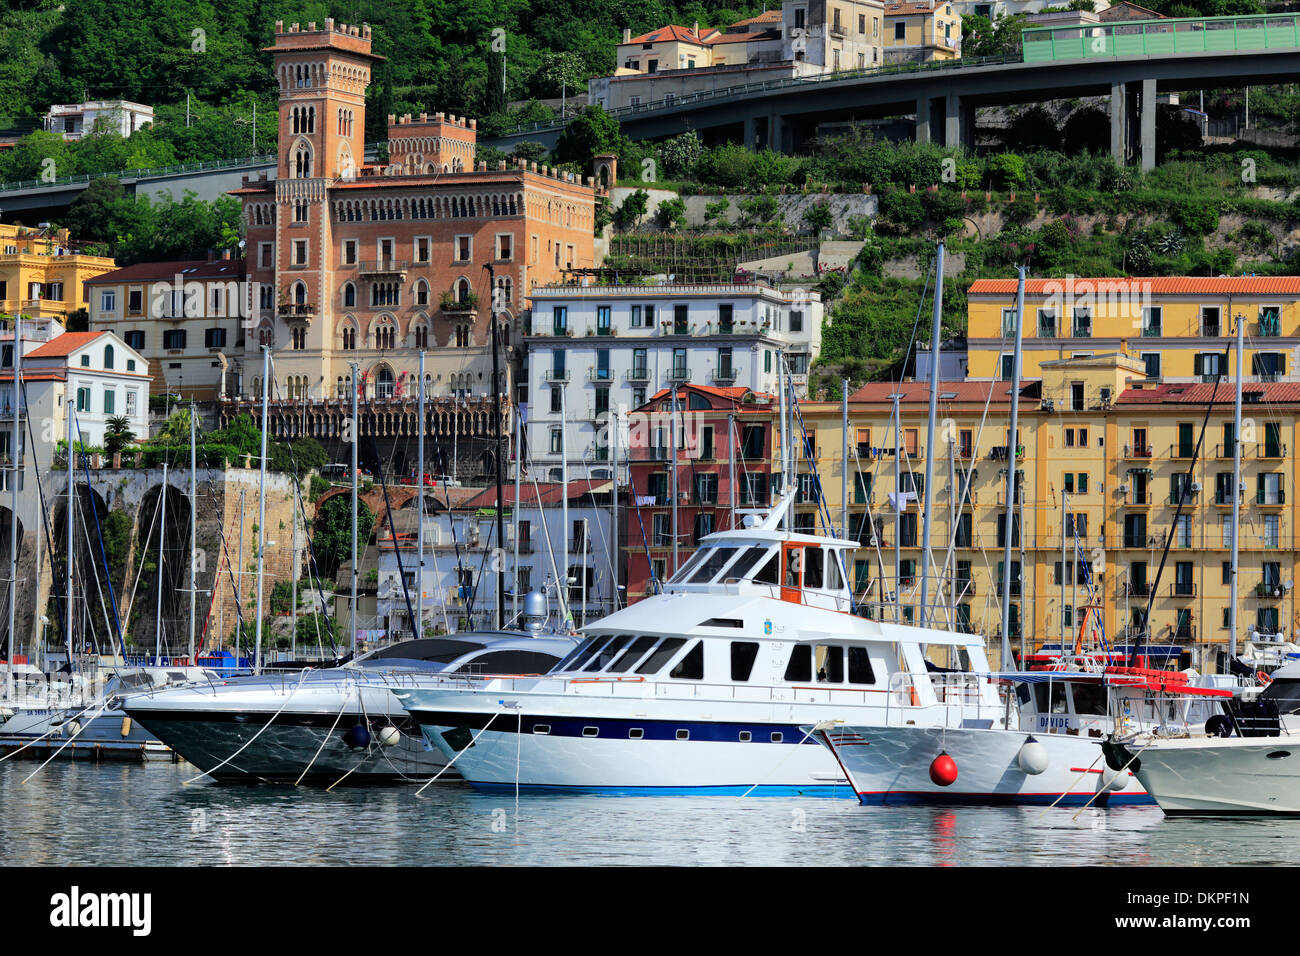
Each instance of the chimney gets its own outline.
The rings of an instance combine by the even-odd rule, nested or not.
[[[632,34],[630,28],[625,27],[623,31],[623,38],[622,42],[626,44],[630,43]]]
[[[698,20],[694,21],[692,30],[694,37],[698,40],[700,35],[699,32],[699,25]]]
[[[216,261],[216,252],[214,248],[209,248],[206,250],[207,254],[207,262],[212,263]]]

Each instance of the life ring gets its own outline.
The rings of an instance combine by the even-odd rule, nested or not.
[[[1273,678],[1264,671],[1260,670],[1256,672],[1255,677],[1256,681],[1260,684],[1266,686],[1272,682]]]

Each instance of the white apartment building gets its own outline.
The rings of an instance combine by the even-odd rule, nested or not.
[[[247,307],[250,293],[245,284],[245,260],[227,254],[222,257],[136,264],[112,271],[87,281],[91,329],[114,331],[148,362],[155,392],[181,395],[184,399],[213,400],[240,393]]]
[[[559,479],[562,452],[570,463],[570,477],[609,478],[610,445],[606,422],[611,409],[624,416],[662,388],[686,382],[702,386],[745,389],[772,394],[777,393],[779,356],[784,353],[799,395],[806,398],[808,367],[820,350],[823,308],[818,292],[785,292],[759,284],[673,285],[634,286],[562,285],[533,287],[531,329],[526,337],[528,400],[524,415],[529,460],[551,479]]]
[[[102,131],[113,132],[126,137],[154,121],[154,109],[149,106],[121,99],[113,100],[92,101],[76,104],[61,104],[51,106],[45,118],[45,129],[61,134],[65,140],[77,140],[95,131],[97,122]]]
[[[377,535],[378,567],[376,613],[390,628],[409,629],[407,602],[421,606],[425,629],[496,628],[497,585],[496,560],[500,560],[505,573],[505,607],[509,626],[517,593],[521,610],[524,594],[536,590],[547,596],[552,625],[559,629],[566,609],[577,627],[615,611],[615,569],[619,551],[611,537],[610,481],[570,481],[567,514],[561,506],[563,486],[555,482],[522,482],[518,520],[519,560],[515,563],[514,487],[509,483],[502,489],[507,512],[503,523],[505,542],[496,552],[496,491],[492,486],[448,511],[432,513],[436,496],[429,493],[425,521],[423,592],[418,591],[417,528],[414,507],[396,512],[397,551],[386,522]],[[568,566],[567,600],[562,603],[555,572]]]

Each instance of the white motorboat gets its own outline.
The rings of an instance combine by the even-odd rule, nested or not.
[[[1137,733],[1120,737],[1113,746],[1112,762],[1129,762],[1139,779],[1167,815],[1263,815],[1300,813],[1300,661],[1276,669],[1269,684],[1254,702],[1236,702],[1197,734]]]
[[[445,673],[470,681],[486,673],[543,673],[577,645],[577,638],[519,632],[484,632],[406,641],[381,649],[340,667],[292,671],[207,682],[163,692],[134,695],[124,703],[127,713],[197,768],[218,780],[296,781],[301,778],[337,780],[346,773],[353,782],[426,778],[446,764],[441,754],[425,744],[419,732],[392,696],[391,690],[437,683]]]
[[[1184,673],[1163,670],[1112,666],[1089,671],[1046,670],[989,675],[1014,687],[1014,703],[1005,726],[899,726],[829,725],[816,728],[816,736],[836,757],[863,804],[936,803],[1041,804],[1119,806],[1154,802],[1128,766],[1107,764],[1104,741],[1116,727],[1160,727],[1169,733],[1202,726],[1218,712],[1219,701],[1233,697],[1231,690],[1193,686]]]
[[[691,793],[749,793],[854,796],[833,756],[799,727],[825,720],[847,718],[866,725],[1002,725],[1007,715],[994,683],[977,675],[989,669],[980,636],[871,620],[855,615],[843,567],[856,542],[779,530],[793,496],[789,494],[762,520],[750,514],[748,527],[711,534],[659,593],[584,628],[584,643],[543,678],[497,678],[484,683],[394,690],[395,696],[465,779],[476,787],[640,794]],[[969,670],[938,673],[925,660],[925,647],[942,647]]]

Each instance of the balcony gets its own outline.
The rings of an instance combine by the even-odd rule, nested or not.
[[[989,453],[989,458],[993,460],[1008,460],[1009,456],[1009,446],[992,446]],[[1024,445],[1016,445],[1016,459],[1023,459],[1024,455]]]
[[[644,366],[635,366],[624,374],[624,380],[629,383],[647,383],[649,380],[648,369]]]
[[[608,383],[613,381],[614,377],[612,371],[608,368],[593,367],[588,369],[587,376],[587,380],[596,383]]]
[[[689,381],[690,377],[690,372],[688,367],[684,366],[674,366],[668,373],[667,377],[669,382],[675,384],[680,384]]]
[[[1153,499],[1152,493],[1149,491],[1134,491],[1127,494],[1124,503],[1126,507],[1136,507],[1151,506]]]
[[[1195,444],[1172,444],[1169,449],[1168,457],[1172,459],[1192,459],[1196,457],[1195,452],[1196,448]]]
[[[568,383],[570,380],[568,368],[560,369],[553,368],[543,371],[543,380],[550,383]]]
[[[1214,503],[1218,506],[1234,506],[1234,497],[1230,489],[1228,490],[1216,490]]]
[[[277,306],[277,314],[283,317],[309,317],[315,315],[315,307],[313,304],[301,303],[287,303]]]
[[[385,259],[370,261],[363,261],[358,264],[358,270],[361,275],[380,276],[404,276],[409,267],[409,262],[405,260]]]
[[[1076,320],[1072,328],[1072,337],[1077,338],[1090,338],[1092,334],[1092,329],[1090,321],[1082,321]]]
[[[1133,445],[1125,444],[1123,454],[1125,459],[1149,459],[1153,457],[1153,448],[1149,445]]]
[[[1243,456],[1247,455],[1259,459],[1281,459],[1287,457],[1287,446],[1278,442],[1267,442],[1257,443],[1253,446],[1247,446],[1243,448]]]
[[[1119,597],[1149,597],[1151,593],[1150,583],[1144,582],[1130,583],[1126,582],[1122,584],[1121,583]]]
[[[974,580],[970,578],[955,578],[952,583],[953,589],[953,593],[959,598],[970,597],[976,595],[977,591],[977,586]]]
[[[1141,336],[1152,338],[1162,336],[1162,329],[1160,324],[1157,323],[1153,324],[1144,324],[1141,331]]]
[[[1217,321],[1204,321],[1202,328],[1202,336],[1216,338],[1221,336],[1221,324]]]
[[[713,382],[720,385],[732,385],[736,380],[737,376],[735,370],[730,367],[721,367],[713,370],[711,377]]]
[[[1175,640],[1193,642],[1196,640],[1196,628],[1192,625],[1186,623],[1181,625],[1175,625],[1172,629],[1172,638]]]
[[[1176,599],[1188,599],[1196,597],[1197,590],[1194,582],[1176,582],[1170,585],[1169,596]]]
[[[1037,329],[1037,335],[1041,338],[1055,338],[1057,329],[1055,321],[1048,321],[1040,320]]]
[[[1256,334],[1261,337],[1277,337],[1281,335],[1280,326],[1280,317],[1275,313],[1260,316],[1258,323],[1258,329]]]
[[[1283,591],[1280,583],[1273,583],[1262,581],[1256,584],[1253,593],[1256,598],[1269,599],[1276,599],[1281,598]]]
[[[1157,546],[1157,542],[1154,536],[1150,536],[1143,534],[1127,534],[1122,535],[1122,542],[1121,547],[1127,549],[1149,549]]]
[[[570,553],[576,553],[580,554],[584,552],[591,553],[591,541],[589,537],[584,539],[571,539],[568,543],[568,549]]]
[[[1013,597],[1021,596],[1022,587],[1021,582],[1017,580],[1010,581],[1009,595]],[[1005,584],[1004,579],[999,579],[997,586],[998,590],[998,595],[1002,595]]]
[[[1285,504],[1285,494],[1283,490],[1275,490],[1261,489],[1257,491],[1255,500],[1257,505],[1264,506],[1279,506]]]

